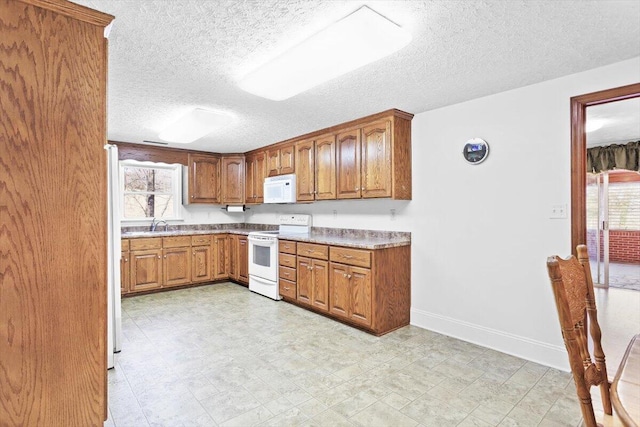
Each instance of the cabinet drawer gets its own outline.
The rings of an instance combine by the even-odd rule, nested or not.
[[[124,252],[129,251],[129,240],[127,239],[121,239],[121,251]]]
[[[296,269],[291,268],[282,266],[280,266],[279,269],[279,278],[281,279],[285,279],[289,281],[294,282],[296,281]]]
[[[191,236],[175,236],[171,237],[163,237],[163,248],[186,247],[191,246]]]
[[[137,239],[130,239],[130,250],[133,251],[139,250],[158,249],[162,248],[162,238],[141,238]]]
[[[294,255],[284,253],[280,253],[279,256],[279,264],[283,266],[294,268],[296,267],[296,256]]]
[[[317,244],[302,243],[298,243],[297,248],[297,254],[303,256],[307,257],[320,259],[327,260],[328,258],[329,247],[325,245]]]
[[[191,245],[194,246],[203,246],[211,244],[212,239],[212,235],[193,235],[195,236],[191,236]]]
[[[289,280],[280,279],[279,282],[279,292],[281,296],[285,297],[296,300],[296,283],[288,281]]]
[[[330,260],[334,262],[370,268],[371,266],[371,252],[367,250],[363,250],[339,247],[330,247]]]
[[[290,254],[296,254],[296,242],[288,241],[284,241],[280,240],[279,243],[279,252]]]

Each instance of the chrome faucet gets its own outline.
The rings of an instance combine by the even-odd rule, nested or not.
[[[156,231],[157,226],[162,223],[164,223],[165,229],[165,233],[168,229],[168,223],[164,220],[160,220],[156,221],[156,218],[153,218],[152,221],[150,228],[150,230],[151,232]]]

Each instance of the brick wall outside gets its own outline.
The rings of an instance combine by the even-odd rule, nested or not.
[[[636,230],[631,231],[625,230],[609,230],[609,254],[610,262],[631,263],[640,264],[640,231]],[[596,230],[587,230],[587,244],[589,251],[590,258],[596,259]],[[600,243],[601,247],[601,257],[603,253],[602,231]]]

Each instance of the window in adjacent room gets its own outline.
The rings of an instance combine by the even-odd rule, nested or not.
[[[122,220],[129,220],[148,219],[155,218],[168,220],[180,218],[181,194],[182,183],[181,164],[173,165],[158,163],[126,160],[120,162],[122,194]]]

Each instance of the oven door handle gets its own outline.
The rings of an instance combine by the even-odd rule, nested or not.
[[[252,243],[256,244],[260,246],[271,246],[276,244],[277,243],[277,239],[273,239],[268,237],[264,238],[256,237],[252,236],[248,236],[248,241]]]
[[[259,277],[260,276],[251,275],[250,278],[257,282],[261,284],[272,286],[276,285],[278,283],[275,283],[272,281]]]

